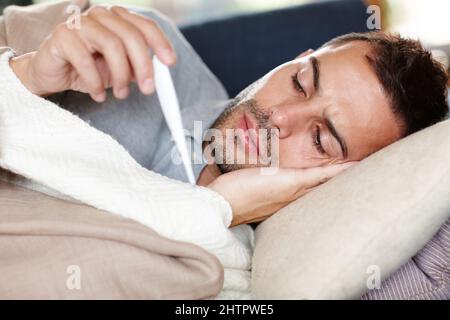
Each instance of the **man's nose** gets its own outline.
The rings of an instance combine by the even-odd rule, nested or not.
[[[279,138],[282,139],[287,137],[291,135],[295,129],[297,127],[301,125],[301,121],[307,116],[304,109],[296,104],[284,105],[273,107],[271,111],[271,124],[279,129]]]

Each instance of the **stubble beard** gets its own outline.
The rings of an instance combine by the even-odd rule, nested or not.
[[[215,158],[215,162],[222,174],[241,169],[255,167],[266,167],[270,166],[270,159],[272,155],[272,137],[270,125],[270,116],[264,112],[262,108],[255,99],[246,97],[246,93],[251,90],[251,86],[239,95],[231,102],[214,123],[211,128],[221,130],[223,139],[216,141],[213,139],[217,147],[222,149],[222,155],[223,159],[217,159],[217,153],[210,155]],[[256,123],[258,129],[260,142],[259,147],[263,146],[267,151],[261,152],[256,164],[251,163],[247,163],[248,156],[244,154],[245,163],[238,163],[235,158],[230,159],[226,156],[229,151],[227,142],[227,134],[231,133],[228,129],[236,129],[240,117],[244,111],[252,116]],[[232,147],[235,149],[234,155],[240,152],[245,152],[245,148],[238,148],[238,137],[234,134]]]

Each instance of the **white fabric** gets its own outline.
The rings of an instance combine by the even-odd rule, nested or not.
[[[253,236],[250,226],[236,228],[237,237],[228,228],[232,218],[232,212],[229,203],[220,195],[210,189],[173,180],[148,170],[139,165],[118,142],[111,137],[94,128],[76,116],[52,103],[29,92],[22,84],[11,69],[8,60],[14,53],[10,51],[3,54],[0,58],[0,166],[71,198],[93,206],[137,221],[151,228],[160,234],[172,239],[194,243],[216,255],[226,269],[224,292],[235,287],[236,274],[241,274],[242,281],[247,283],[241,286],[249,290],[249,271],[251,263]],[[229,282],[227,274],[232,274],[233,282]]]

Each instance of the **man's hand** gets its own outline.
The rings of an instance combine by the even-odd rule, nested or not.
[[[42,96],[67,90],[74,90],[89,93],[94,100],[101,102],[106,98],[105,88],[113,87],[114,97],[121,99],[127,97],[129,90],[128,86],[130,81],[136,81],[142,93],[151,94],[154,90],[152,61],[149,52],[149,48],[155,53],[162,62],[171,65],[177,60],[172,46],[154,21],[145,17],[132,13],[121,7],[114,7],[94,6],[80,16],[80,28],[71,29],[64,23],[60,24],[48,38],[43,42],[38,50],[12,59],[10,63],[13,70],[25,86],[33,93]]]
[[[259,168],[255,168],[243,169],[224,174],[215,179],[208,187],[222,195],[231,205],[233,212],[233,218],[231,226],[247,223],[262,221],[286,205],[302,196],[314,188],[330,179],[357,162],[345,162],[347,163],[304,169],[295,169],[279,168],[276,174],[272,175],[262,175]]]

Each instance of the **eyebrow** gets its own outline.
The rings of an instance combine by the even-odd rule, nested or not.
[[[347,146],[344,139],[340,136],[335,127],[333,123],[329,118],[325,118],[325,123],[328,129],[336,140],[337,140],[339,144],[344,158],[347,158],[348,152]]]
[[[318,91],[320,86],[320,66],[319,61],[316,57],[312,56],[309,59],[310,62],[312,66],[313,74],[313,84],[316,91]]]

